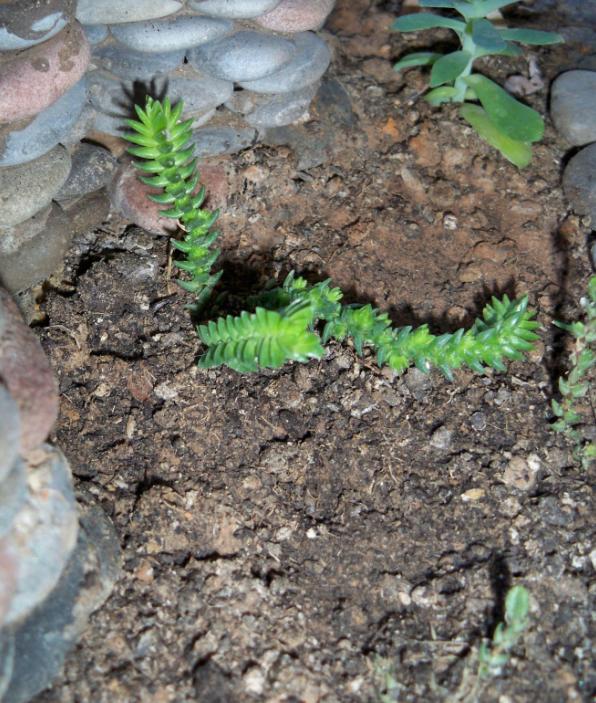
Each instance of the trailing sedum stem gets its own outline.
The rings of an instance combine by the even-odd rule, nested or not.
[[[328,280],[309,287],[304,279],[290,274],[281,288],[266,292],[257,300],[260,304],[252,315],[244,311],[238,318],[230,316],[198,327],[199,338],[210,348],[199,363],[203,368],[224,364],[241,372],[256,371],[260,368],[277,368],[291,360],[305,361],[309,358],[321,358],[325,352],[321,343],[334,339],[340,342],[350,337],[358,354],[362,355],[365,347],[376,350],[378,365],[387,365],[400,374],[413,364],[425,373],[435,366],[451,379],[453,370],[465,366],[481,374],[487,366],[505,372],[504,359],[518,360],[533,347],[533,342],[538,338],[534,331],[539,326],[533,319],[534,313],[528,310],[526,297],[511,302],[507,296],[500,300],[494,298],[469,330],[436,336],[430,333],[428,326],[392,328],[388,315],[370,306],[341,305],[342,291],[338,288],[332,288]],[[318,321],[325,322],[320,339],[314,328]]]
[[[140,171],[152,175],[141,176],[140,180],[148,186],[162,189],[164,193],[148,196],[153,202],[168,206],[161,215],[177,220],[185,234],[183,240],[172,239],[170,244],[185,254],[185,260],[175,262],[176,266],[190,274],[190,280],[176,280],[182,288],[194,294],[196,298],[194,308],[201,308],[223,272],[212,274],[211,269],[221,250],[210,248],[220,233],[211,229],[220,212],[201,208],[205,197],[205,187],[199,187],[200,175],[191,142],[193,119],[180,120],[183,108],[182,100],[173,109],[167,97],[163,103],[147,96],[145,110],[135,105],[138,120],[127,120],[127,124],[135,131],[125,135],[127,140],[137,146],[128,148],[129,153],[142,160],[134,163]]]
[[[435,336],[429,330],[428,326],[393,328],[387,314],[369,305],[341,305],[342,292],[328,281],[309,286],[305,280],[291,273],[282,286],[262,293],[255,301],[255,311],[227,317],[199,326],[197,333],[208,349],[198,363],[203,368],[225,365],[240,372],[254,372],[264,368],[278,368],[288,361],[304,362],[324,355],[324,344],[333,338],[340,342],[351,338],[357,353],[363,355],[365,346],[375,351],[379,365],[387,365],[399,373],[414,364],[424,372],[435,366],[451,379],[452,371],[466,365],[481,374],[487,366],[505,372],[504,359],[521,360],[524,351],[531,350],[537,324],[527,306],[527,297],[511,302],[507,296],[500,300],[494,298],[469,330]],[[196,296],[195,309],[200,308],[221,276],[210,272],[220,250],[210,248],[219,232],[210,230],[219,214],[201,208],[206,193],[203,187],[198,190],[199,175],[191,144],[191,120],[181,121],[182,101],[172,108],[167,98],[163,103],[148,97],[145,109],[135,106],[139,120],[129,120],[128,125],[135,131],[126,136],[134,145],[128,152],[142,160],[135,164],[145,174],[140,180],[147,185],[163,189],[161,194],[148,196],[154,201],[168,207],[162,213],[178,221],[186,234],[182,241],[173,240],[172,244],[186,256],[175,265],[190,274],[190,279],[177,282]],[[316,329],[320,322],[322,328],[320,336]]]

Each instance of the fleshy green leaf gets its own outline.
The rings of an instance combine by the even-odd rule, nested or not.
[[[393,22],[392,29],[403,32],[417,31],[422,30],[441,27],[451,29],[462,34],[465,30],[465,24],[461,21],[452,19],[429,13],[414,13],[400,17]]]
[[[468,65],[472,57],[468,51],[459,50],[441,57],[433,65],[430,80],[430,86],[434,88],[441,85],[452,82],[461,75]]]
[[[480,106],[468,104],[464,104],[459,111],[461,116],[468,121],[480,136],[492,146],[500,151],[504,157],[519,168],[524,168],[530,163],[532,155],[532,150],[529,144],[514,140],[501,132],[492,121],[486,112]]]
[[[542,117],[535,111],[516,100],[498,85],[486,77],[479,74],[474,74],[463,79],[475,92],[479,100],[499,132],[516,141],[523,142],[535,142],[542,138],[544,131],[544,123]]]
[[[455,9],[455,2],[452,0],[419,0],[420,7],[429,8]]]
[[[559,43],[566,41],[561,35],[556,33],[537,30],[516,28],[507,28],[507,29],[498,30],[502,38],[508,40],[530,45],[547,45]]]
[[[522,586],[513,586],[508,592],[505,601],[505,616],[508,623],[523,622],[526,620],[529,610],[529,594],[526,588]]]
[[[453,98],[457,96],[458,92],[456,88],[449,86],[443,86],[433,89],[425,95],[425,100],[435,107],[445,102],[450,102]]]
[[[475,44],[482,49],[487,52],[493,53],[503,51],[506,47],[506,43],[497,29],[493,26],[491,22],[485,19],[477,19],[472,21],[472,38]]]
[[[415,52],[405,56],[396,63],[394,65],[394,70],[398,71],[407,68],[421,66],[432,65],[436,60],[442,56],[442,54],[433,52]]]

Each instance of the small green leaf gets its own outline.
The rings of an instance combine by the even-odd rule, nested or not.
[[[456,3],[454,0],[419,0],[420,7],[429,8],[455,9]]]
[[[441,86],[433,90],[426,94],[425,100],[435,107],[445,102],[450,102],[453,98],[457,96],[458,92],[456,88],[449,86]]]
[[[463,79],[476,93],[482,105],[499,131],[513,140],[521,142],[534,142],[541,139],[544,132],[544,123],[542,117],[535,111],[519,102],[491,80],[479,74],[474,74]]]
[[[514,3],[517,0],[483,0],[481,3],[475,2],[471,3],[475,6],[475,12],[474,17],[485,17],[501,8]],[[462,4],[461,0],[458,3],[458,7]],[[469,2],[466,0],[466,5]]]
[[[506,47],[506,43],[497,29],[493,26],[491,22],[485,19],[472,20],[472,39],[476,45],[485,51],[492,53],[503,51]]]
[[[400,17],[393,22],[392,29],[403,32],[416,31],[440,27],[452,29],[459,33],[465,32],[465,24],[460,21],[451,19],[430,13],[415,13]]]
[[[436,60],[442,56],[442,54],[434,52],[416,52],[407,55],[394,64],[394,70],[398,71],[407,68],[419,66],[432,65]]]
[[[459,50],[443,56],[434,63],[431,73],[430,84],[433,88],[444,84],[452,82],[461,75],[468,65],[473,56],[467,51]]]
[[[546,45],[560,43],[565,41],[561,35],[556,33],[537,30],[525,29],[508,28],[499,30],[500,36],[504,39],[531,45]]]
[[[508,623],[524,622],[527,617],[529,610],[529,591],[523,586],[513,586],[508,592],[505,601],[505,616]]]
[[[531,148],[529,144],[514,140],[501,132],[491,120],[487,113],[479,106],[466,104],[461,107],[459,112],[462,117],[467,120],[480,136],[492,146],[500,151],[504,157],[519,168],[523,168],[529,164],[531,160],[532,154]]]

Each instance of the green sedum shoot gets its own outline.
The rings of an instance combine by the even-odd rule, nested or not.
[[[575,445],[574,456],[585,468],[596,459],[596,443],[587,440],[581,430],[581,426],[585,421],[577,404],[588,396],[592,387],[591,382],[596,363],[596,276],[592,276],[589,282],[587,297],[582,298],[580,303],[585,312],[585,322],[576,321],[569,324],[555,321],[557,326],[571,334],[575,339],[575,346],[570,356],[570,364],[571,368],[567,377],[561,377],[558,383],[561,399],[552,401],[552,407],[556,420],[553,425],[553,429],[569,438]]]
[[[176,266],[190,274],[190,280],[177,280],[180,286],[196,296],[195,308],[199,309],[205,303],[222,272],[212,274],[211,269],[219,255],[220,250],[210,248],[220,233],[211,229],[220,212],[201,208],[206,192],[204,187],[198,188],[200,176],[193,147],[189,146],[192,135],[192,119],[180,121],[184,103],[179,102],[173,109],[167,97],[163,103],[148,96],[145,109],[135,105],[138,120],[127,120],[128,126],[134,131],[125,135],[126,139],[134,145],[127,151],[141,160],[134,164],[144,175],[139,178],[146,185],[164,190],[161,194],[148,196],[152,201],[169,206],[160,214],[178,221],[186,236],[181,240],[172,239],[170,244],[185,254],[185,260],[175,262]]]
[[[407,55],[395,64],[395,71],[418,66],[431,66],[430,89],[425,99],[435,106],[445,102],[463,103],[459,114],[474,128],[481,138],[500,151],[505,158],[520,168],[527,166],[532,158],[531,144],[540,140],[544,132],[544,121],[537,112],[518,101],[493,81],[482,75],[472,73],[474,62],[479,58],[492,55],[519,56],[522,52],[514,42],[533,45],[544,45],[562,42],[563,38],[555,33],[526,29],[515,29],[494,26],[486,17],[504,6],[513,4],[512,0],[420,0],[420,7],[454,10],[463,17],[463,21],[430,13],[417,13],[399,17],[391,27],[401,33],[442,27],[453,30],[458,36],[461,48],[446,55],[430,52],[418,52]]]
[[[427,326],[393,328],[387,314],[369,305],[342,305],[342,290],[332,286],[329,280],[312,285],[291,273],[281,287],[265,291],[254,300],[254,312],[245,311],[236,317],[229,315],[199,326],[197,332],[207,351],[198,362],[204,368],[225,365],[241,373],[254,372],[267,368],[278,368],[290,361],[304,362],[324,357],[326,342],[351,340],[358,354],[363,355],[366,347],[375,352],[379,365],[387,365],[399,374],[413,364],[425,373],[435,366],[450,380],[453,370],[466,366],[481,374],[487,366],[505,372],[505,360],[520,360],[536,341],[534,313],[528,310],[526,297],[511,302],[507,296],[500,300],[494,298],[471,328],[451,334],[433,335]],[[186,257],[176,265],[190,274],[190,280],[179,281],[181,286],[196,296],[195,310],[203,304],[221,275],[210,272],[219,252],[209,248],[218,234],[210,229],[219,214],[201,208],[205,195],[204,187],[197,193],[199,174],[191,143],[191,120],[181,121],[182,102],[172,108],[167,98],[163,103],[148,97],[145,109],[135,107],[140,120],[129,120],[128,125],[135,131],[126,136],[134,145],[129,151],[140,160],[136,165],[142,173],[153,175],[140,177],[144,183],[164,191],[149,198],[168,207],[163,214],[178,220],[186,233],[184,240],[172,242]]]

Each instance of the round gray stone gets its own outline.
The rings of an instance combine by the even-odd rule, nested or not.
[[[552,86],[550,111],[554,123],[557,129],[567,141],[576,146],[581,146],[596,141],[596,72],[585,70],[570,70],[557,77]]]
[[[71,15],[71,3],[66,0],[47,0],[41,4],[38,0],[7,0],[0,4],[0,51],[25,49],[47,40],[57,34],[69,22]]]
[[[11,293],[16,293],[26,289],[46,279],[61,266],[66,252],[74,234],[69,218],[58,205],[54,203],[24,223],[14,227],[0,228],[0,284]]]
[[[563,177],[563,189],[575,212],[584,216],[589,215],[594,229],[596,225],[596,143],[583,148],[571,159],[565,169]]]
[[[4,125],[0,130],[0,166],[10,166],[30,161],[48,152],[59,143],[65,141],[81,115],[86,97],[86,82],[83,78],[53,104],[39,113],[33,120],[18,127],[14,125]]]
[[[184,50],[156,53],[148,53],[136,51],[120,45],[115,44],[97,48],[93,54],[93,63],[100,68],[107,70],[119,77],[131,80],[142,80],[149,81],[157,75],[165,74],[181,65],[184,59]]]
[[[251,128],[237,129],[230,127],[221,126],[219,127],[209,127],[193,130],[192,142],[195,147],[195,152],[199,158],[227,154],[237,153],[254,145],[257,138],[257,130]]]
[[[217,17],[223,17],[237,19],[247,19],[256,17],[270,10],[279,5],[281,0],[190,0],[189,4],[191,8],[205,14]]]
[[[0,169],[0,221],[4,227],[20,224],[48,206],[51,201],[68,178],[71,166],[71,160],[68,152],[62,145],[57,145],[52,150],[35,160],[15,166]]]
[[[12,668],[3,701],[7,703],[27,703],[38,693],[49,686],[62,668],[67,654],[77,642],[86,627],[90,614],[106,600],[120,574],[121,566],[120,547],[112,523],[98,507],[82,505],[78,539],[74,550],[63,571],[57,584],[44,601],[23,621],[12,629]],[[0,654],[2,650],[2,641],[0,637]],[[11,650],[8,646],[5,651],[10,654]],[[0,663],[0,678],[3,669]]]
[[[105,25],[86,25],[82,27],[86,37],[90,44],[94,46],[99,44],[107,38],[109,34],[109,28]]]
[[[233,29],[233,23],[228,20],[197,16],[178,16],[170,19],[131,23],[113,26],[110,31],[117,40],[131,49],[142,52],[169,52],[181,49],[186,49],[215,40],[231,33]]]
[[[108,150],[93,144],[85,143],[80,143],[73,151],[71,159],[72,163],[70,173],[66,181],[55,196],[55,199],[59,201],[88,194],[100,189],[109,183],[117,167],[117,161]]]
[[[267,76],[277,71],[294,57],[296,49],[292,42],[281,37],[252,31],[241,31],[231,36],[191,49],[187,54],[188,61],[198,70],[222,79],[236,82],[254,80]]]
[[[251,125],[259,128],[276,127],[287,125],[304,120],[308,113],[308,108],[318,89],[318,84],[314,84],[294,92],[277,95],[266,101],[245,117],[246,121]]]
[[[157,78],[152,82],[152,94],[156,96],[167,94],[173,104],[180,100],[184,100],[184,114],[188,116],[209,119],[215,109],[229,99],[233,91],[233,86],[231,82],[199,74],[189,67],[185,67],[167,77]],[[125,119],[134,116],[133,103],[134,87],[132,83],[119,81],[104,72],[96,71],[89,75],[89,92],[91,105],[98,111],[94,126],[96,130],[119,136],[130,129],[124,123]],[[135,98],[140,104],[144,104],[144,96],[139,95]]]
[[[106,24],[111,24],[149,20],[168,16],[178,11],[183,6],[183,2],[178,0],[77,0],[76,18],[83,25]]]
[[[295,56],[279,70],[272,74],[253,81],[239,81],[242,87],[255,92],[272,94],[292,92],[300,89],[317,81],[325,72],[330,62],[331,53],[325,42],[313,32],[304,32],[296,35],[292,38],[296,48]]]
[[[43,444],[36,452],[30,454],[27,467],[28,487],[26,503],[15,517],[10,532],[4,537],[16,556],[16,590],[4,619],[4,624],[13,624],[23,620],[54,588],[75,546],[78,529],[78,515],[72,487],[70,468],[60,449]]]
[[[4,537],[11,529],[16,515],[19,513],[27,499],[27,481],[26,474],[23,463],[21,459],[17,459],[14,464],[12,469],[8,475],[0,483],[0,538]]]
[[[1,382],[0,384],[0,481],[3,481],[12,470],[20,450],[20,441],[21,431],[18,407],[8,390]],[[0,337],[3,335],[4,323],[0,318]]]

